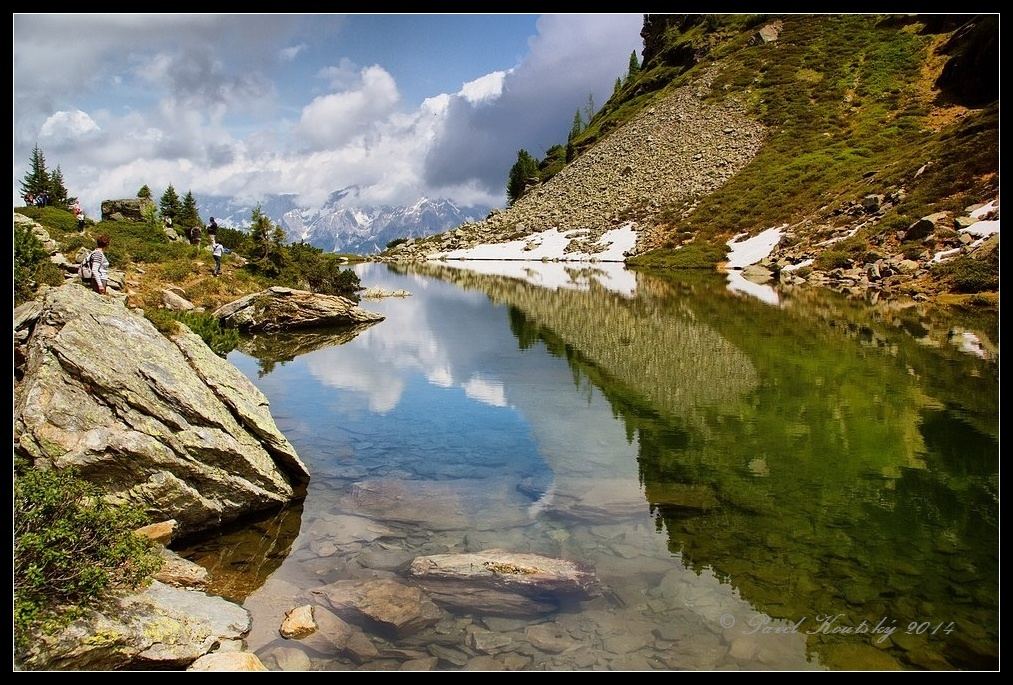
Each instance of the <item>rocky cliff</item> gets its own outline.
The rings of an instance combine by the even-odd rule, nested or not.
[[[184,533],[210,528],[248,513],[279,506],[298,497],[310,476],[290,443],[274,424],[266,397],[232,365],[215,355],[199,337],[184,327],[171,340],[163,336],[140,313],[126,308],[119,299],[103,297],[77,284],[66,284],[15,310],[15,371],[14,450],[37,464],[53,468],[76,468],[82,477],[98,485],[112,500],[139,503],[157,520],[175,518]]]

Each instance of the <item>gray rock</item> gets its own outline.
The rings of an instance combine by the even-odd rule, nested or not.
[[[349,325],[375,322],[383,320],[383,316],[357,307],[351,300],[340,296],[319,294],[277,286],[273,286],[263,291],[246,296],[223,306],[215,311],[214,315],[226,323],[248,331],[273,331],[333,325]]]
[[[183,297],[169,289],[163,289],[161,292],[162,301],[167,309],[181,311],[189,311],[194,309],[194,305]]]
[[[969,216],[961,216],[954,219],[954,225],[957,230],[961,230],[970,226],[979,221]]]
[[[127,198],[123,199],[106,200],[101,203],[101,210],[102,220],[129,221],[141,222],[146,220],[144,214],[146,208],[155,208],[155,202],[148,198]]]
[[[777,40],[784,23],[780,19],[764,26],[754,35],[752,40],[753,44],[765,44],[773,42]]]
[[[250,630],[250,616],[245,609],[221,598],[190,590],[175,588],[154,581],[146,590],[116,598],[103,612],[93,611],[53,635],[40,634],[34,637],[22,663],[29,668],[53,670],[102,670],[185,667],[209,651],[222,641],[239,639]]]
[[[463,666],[467,664],[471,657],[463,652],[455,649],[436,644],[430,644],[427,648],[432,655],[440,660],[445,661],[456,666]]]
[[[528,553],[513,553],[497,548],[474,553],[462,554],[447,554],[417,557],[409,567],[409,575],[427,587],[454,586],[485,588],[533,596],[552,594],[556,596],[567,595],[586,599],[600,595],[601,588],[593,569],[585,564]]]
[[[912,273],[916,271],[920,268],[920,264],[916,261],[908,259],[905,259],[900,262],[898,266],[898,270],[902,273],[907,274]]]
[[[545,623],[528,627],[525,631],[525,637],[535,648],[547,653],[561,653],[578,645],[561,627],[554,623]]]
[[[439,660],[436,656],[422,658],[410,660],[403,662],[399,670],[404,671],[431,671],[437,667]]]
[[[940,212],[923,217],[912,224],[904,234],[904,241],[917,240],[922,240],[936,230],[937,226],[948,227],[943,224],[949,217],[949,213],[945,212]]]
[[[419,588],[408,586],[393,580],[343,580],[312,590],[313,594],[322,597],[338,614],[347,616],[354,620],[375,624],[392,631],[400,636],[409,635],[437,622],[442,612]]]
[[[860,203],[867,213],[873,213],[879,210],[885,199],[884,195],[878,194],[871,194],[864,197]]]
[[[276,428],[265,398],[239,370],[210,351],[200,338],[183,327],[171,341],[159,333],[152,324],[114,298],[104,297],[74,283],[47,291],[39,315],[46,325],[36,325],[27,343],[24,379],[15,387],[15,449],[37,463],[54,468],[76,467],[82,477],[95,483],[113,500],[134,502],[159,519],[176,518],[183,533],[209,528],[252,512],[278,506],[298,497],[309,475],[292,447]]]
[[[308,671],[311,667],[311,661],[308,655],[302,650],[292,647],[278,647],[270,652],[268,656],[273,657],[279,669],[283,671]]]
[[[466,640],[468,645],[477,651],[489,654],[493,654],[507,649],[512,643],[513,639],[508,635],[487,630],[471,624],[467,629],[467,635]]]
[[[746,266],[742,271],[742,276],[746,279],[754,283],[763,284],[773,280],[773,271],[757,264]]]

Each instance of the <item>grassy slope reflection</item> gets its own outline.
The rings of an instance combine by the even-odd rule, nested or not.
[[[602,389],[631,434],[638,433],[640,470],[648,500],[659,510],[673,548],[698,568],[713,567],[761,611],[787,619],[843,614],[840,623],[856,625],[863,619],[895,618],[902,631],[912,622],[957,622],[955,632],[931,638],[894,633],[890,654],[909,665],[933,668],[993,665],[997,646],[997,382],[995,366],[957,351],[952,345],[930,346],[942,322],[909,310],[874,310],[822,293],[796,292],[783,311],[726,294],[722,284],[706,278],[666,280],[640,275],[638,299],[632,301],[597,290],[548,292],[523,283],[457,272],[441,275],[462,285],[481,288],[493,299],[513,305],[512,325],[522,345],[539,339]],[[832,666],[857,668],[865,665],[857,638],[815,635],[811,643]],[[707,514],[669,503],[673,483],[708,487],[721,505]],[[684,348],[663,343],[664,332],[688,327],[719,332],[725,346]],[[736,353],[740,349],[751,363],[734,362],[750,392],[723,391],[725,377],[708,375],[707,369],[724,369]]]

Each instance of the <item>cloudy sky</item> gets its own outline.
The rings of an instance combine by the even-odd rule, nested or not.
[[[132,195],[145,182],[158,194],[170,181],[178,189],[255,201],[269,194],[297,193],[302,206],[318,206],[332,190],[358,184],[363,203],[409,204],[422,195],[450,198],[462,204],[503,204],[506,174],[520,146],[540,156],[551,143],[564,142],[574,112],[592,92],[599,104],[610,96],[614,79],[625,70],[631,49],[639,50],[642,15],[377,16],[367,15],[23,15],[14,15],[14,199],[33,144],[39,143],[50,166],[61,165],[69,188],[94,212],[102,199]]]

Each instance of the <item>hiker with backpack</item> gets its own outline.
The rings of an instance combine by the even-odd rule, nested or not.
[[[212,254],[215,264],[213,271],[213,276],[218,277],[221,271],[221,262],[225,249],[224,245],[216,240],[216,239],[213,233],[211,237],[212,243]]]
[[[196,225],[190,228],[189,234],[191,245],[199,246],[201,237],[201,230],[199,226]]]
[[[79,267],[79,273],[83,281],[90,282],[95,291],[105,295],[108,282],[108,271],[110,264],[103,251],[109,244],[110,240],[107,235],[103,234],[96,237],[97,247],[86,256]]]

